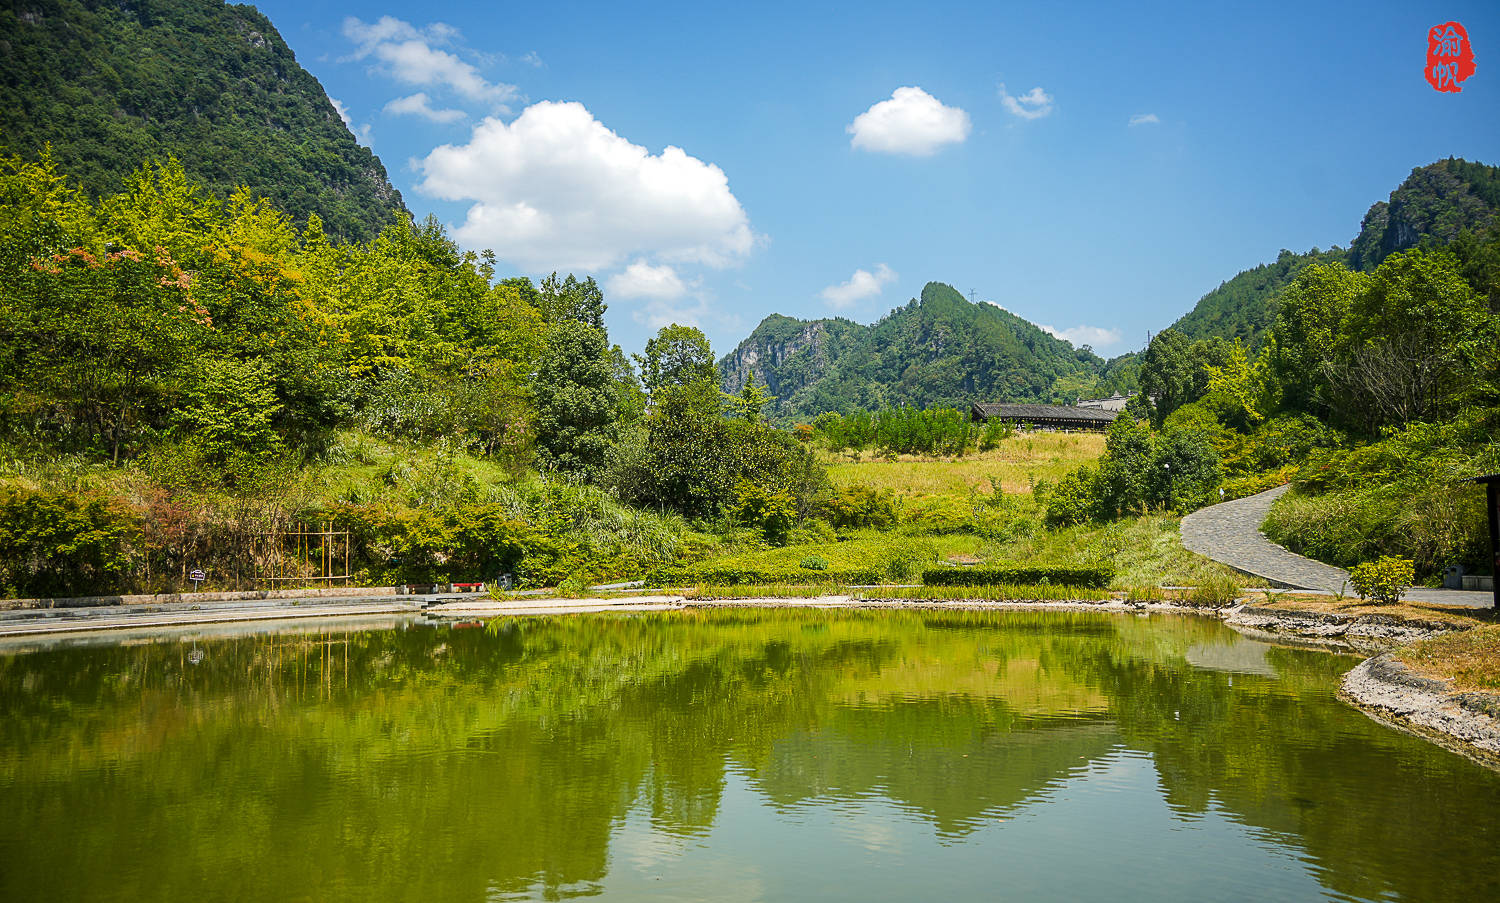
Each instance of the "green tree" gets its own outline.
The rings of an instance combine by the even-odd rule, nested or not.
[[[645,390],[654,396],[666,387],[689,385],[701,381],[717,381],[717,374],[709,341],[698,328],[674,324],[659,329],[656,336],[647,341],[643,355],[635,358]]]
[[[1275,322],[1271,332],[1269,357],[1270,371],[1281,394],[1281,405],[1291,410],[1325,413],[1331,410],[1330,379],[1337,339],[1354,299],[1368,288],[1369,276],[1349,270],[1341,262],[1306,266],[1280,295]]]
[[[1127,415],[1115,418],[1107,433],[1105,454],[1101,457],[1096,480],[1099,513],[1107,519],[1144,511],[1150,497],[1150,492],[1156,481],[1151,469],[1153,461],[1152,435],[1149,426]]]
[[[1140,377],[1141,392],[1153,399],[1153,423],[1158,424],[1179,407],[1193,400],[1198,377],[1197,369],[1190,342],[1183,334],[1168,328],[1153,337],[1142,358]]]
[[[1336,360],[1331,373],[1333,385],[1352,402],[1345,409],[1357,416],[1367,430],[1445,416],[1456,411],[1479,387],[1479,376],[1495,356],[1500,326],[1484,301],[1461,277],[1455,257],[1446,253],[1415,250],[1388,256],[1375,271],[1369,287],[1354,300],[1335,343]]]
[[[633,366],[620,346],[616,344],[611,347],[610,355],[620,399],[620,422],[625,423],[637,421],[645,414],[647,407],[647,396]]]
[[[555,272],[542,281],[537,294],[536,305],[549,324],[571,319],[600,331],[605,331],[604,316],[607,306],[604,301],[603,294],[593,277],[580,281],[571,273],[562,281]]]
[[[184,402],[178,413],[179,428],[185,439],[199,447],[209,463],[220,463],[237,454],[257,456],[273,452],[280,445],[280,438],[272,427],[273,418],[281,406],[277,403],[265,363],[261,361],[247,362],[227,358],[206,360],[194,368],[194,376],[183,392]]]
[[[1264,380],[1264,367],[1251,364],[1243,347],[1237,339],[1229,349],[1227,359],[1221,364],[1205,364],[1202,369],[1206,379],[1206,390],[1202,399],[1216,414],[1221,421],[1242,430],[1248,431],[1263,420],[1262,399]]]
[[[775,396],[771,395],[751,377],[742,387],[733,404],[734,413],[736,417],[757,424],[763,420],[765,408],[775,401]]]
[[[1167,430],[1155,437],[1148,470],[1149,484],[1146,501],[1184,514],[1209,501],[1220,480],[1219,454],[1207,432],[1194,429]]]
[[[549,327],[546,350],[535,378],[537,445],[541,466],[566,473],[597,474],[605,463],[607,452],[614,438],[619,410],[619,391],[605,333],[578,320],[564,319]]]

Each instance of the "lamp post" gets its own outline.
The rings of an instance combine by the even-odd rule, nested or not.
[[[1500,611],[1500,474],[1491,474],[1474,478],[1473,482],[1485,485],[1487,495],[1486,504],[1492,574],[1493,607]]]

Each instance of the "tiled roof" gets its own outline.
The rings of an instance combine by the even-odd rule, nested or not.
[[[1066,420],[1107,423],[1116,419],[1118,412],[1071,406],[1036,404],[974,403],[973,411],[986,419],[996,417],[1021,420],[1033,419]]]

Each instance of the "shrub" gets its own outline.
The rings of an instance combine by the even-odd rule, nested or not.
[[[796,519],[796,507],[789,493],[781,490],[770,490],[743,480],[736,486],[736,498],[731,512],[739,523],[759,529],[767,542],[779,547],[786,544]]]
[[[977,506],[969,500],[950,496],[937,496],[905,500],[900,513],[904,532],[920,534],[941,535],[980,532],[977,517]]]
[[[800,545],[830,543],[837,541],[837,535],[829,524],[821,520],[808,520],[793,530],[789,538],[788,545]]]
[[[828,568],[828,562],[823,558],[816,556],[808,556],[801,561],[800,566],[804,569],[816,571],[826,571]]]
[[[931,569],[922,573],[924,585],[955,585],[980,586],[1010,584],[1054,584],[1102,588],[1107,586],[1114,577],[1114,569],[1104,566],[1001,565],[984,567]]]
[[[1248,474],[1241,476],[1225,479],[1220,486],[1223,491],[1222,500],[1227,501],[1251,496],[1287,483],[1292,479],[1293,468],[1289,466],[1275,470]]]
[[[822,503],[819,513],[838,529],[851,529],[869,527],[884,529],[895,524],[897,515],[892,493],[862,486],[840,488],[833,496]]]
[[[1095,516],[1096,474],[1092,468],[1085,466],[1062,477],[1047,495],[1045,522],[1049,527],[1075,526],[1084,523]]]
[[[1349,581],[1356,593],[1365,601],[1373,600],[1386,603],[1397,603],[1405,591],[1411,588],[1414,581],[1414,569],[1412,560],[1391,556],[1383,556],[1374,561],[1361,564],[1351,569]]]
[[[717,586],[838,584],[846,586],[880,584],[887,578],[882,568],[831,568],[820,571],[784,566],[754,566],[710,563],[691,567],[659,568],[648,573],[644,578],[648,586],[679,586],[693,584]]]
[[[923,541],[905,540],[892,544],[887,561],[885,571],[887,577],[898,580],[913,580],[918,578],[926,568],[938,560],[939,555],[933,544]]]
[[[14,490],[0,495],[0,584],[19,593],[36,596],[109,593],[123,590],[142,537],[142,526],[136,513],[117,500],[73,493]]]

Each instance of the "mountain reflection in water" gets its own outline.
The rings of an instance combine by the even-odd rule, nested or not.
[[[1210,619],[1054,613],[731,611],[512,620],[489,632],[413,626],[312,635],[284,634],[45,650],[0,657],[0,899],[550,899],[604,893],[612,899],[910,899],[940,895],[1118,899],[1484,899],[1499,896],[1494,812],[1500,811],[1500,775],[1371,721],[1333,698],[1351,658],[1252,643]]]

